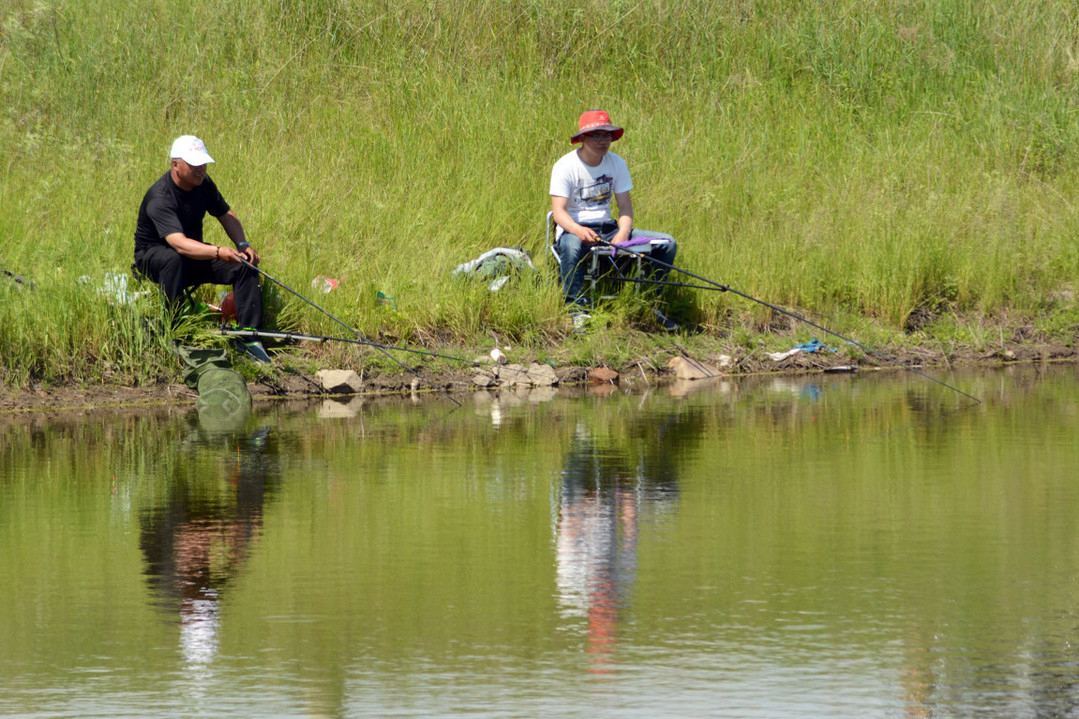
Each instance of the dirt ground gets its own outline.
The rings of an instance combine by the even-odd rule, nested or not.
[[[143,386],[99,385],[59,386],[36,386],[25,388],[0,387],[0,414],[34,413],[63,411],[65,415],[105,408],[194,404],[198,396],[194,390],[180,383]],[[947,356],[930,351],[881,352],[884,356],[923,371],[933,368],[972,366],[995,366],[1018,362],[1079,362],[1079,351],[1068,347],[1045,345],[1022,345],[989,353],[961,352]],[[694,358],[731,376],[766,373],[814,373],[851,367],[851,359],[842,352],[802,353],[777,361],[761,356],[727,358],[719,356]],[[442,391],[451,394],[475,392],[477,367],[465,366],[460,370],[439,374],[421,373],[422,379],[404,372],[374,376],[364,373],[362,395],[387,395]],[[256,404],[290,398],[326,396],[319,378],[291,372],[272,371],[248,385]],[[620,375],[610,382],[626,384],[660,384],[677,379],[675,370],[668,365],[671,355],[640,358],[622,367],[611,367]],[[588,378],[593,367],[554,367],[560,385],[584,385],[597,380]],[[895,363],[871,356],[856,364],[861,369],[900,366]]]

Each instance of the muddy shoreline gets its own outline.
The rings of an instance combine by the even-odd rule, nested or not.
[[[198,395],[194,390],[179,382],[139,386],[107,385],[36,386],[25,388],[0,387],[0,414],[10,414],[63,411],[68,414],[110,408],[132,408],[193,404]],[[921,371],[977,366],[989,367],[1015,363],[1048,362],[1079,362],[1079,350],[1057,345],[1023,345],[986,352],[967,351],[948,354],[921,349],[880,353]],[[903,370],[897,365],[869,355],[856,363],[841,351],[837,353],[826,352],[802,353],[777,361],[764,355],[739,357],[699,356],[694,358],[732,377],[766,373],[789,374],[822,372],[856,366],[857,371],[890,368]],[[381,374],[364,373],[361,396],[373,396],[447,393],[457,395],[484,389],[476,384],[477,367],[466,366],[462,369],[442,372],[420,371],[420,379],[403,371]],[[273,370],[247,383],[256,404],[286,399],[323,397],[328,396],[316,374]],[[607,367],[618,373],[618,377],[605,383],[628,385],[661,385],[678,379],[677,372],[667,364],[674,355],[664,353],[659,356],[641,357],[620,367]],[[600,381],[588,376],[595,367],[573,366],[554,366],[559,386],[586,385]],[[500,391],[499,387],[489,387],[488,391]]]

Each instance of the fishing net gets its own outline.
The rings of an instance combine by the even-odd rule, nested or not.
[[[243,425],[251,409],[252,399],[244,378],[233,369],[226,350],[202,348],[180,347],[178,353],[184,368],[184,381],[189,386],[198,390],[199,398],[195,404],[202,428],[213,430],[236,429]]]
[[[199,381],[202,374],[213,368],[232,370],[232,365],[227,350],[218,348],[200,348],[180,346],[176,350],[184,370],[183,382],[193,389],[199,389]]]

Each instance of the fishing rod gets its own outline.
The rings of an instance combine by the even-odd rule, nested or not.
[[[623,252],[634,254],[666,269],[676,271],[710,285],[707,289],[731,292],[739,296],[797,320],[858,347],[869,354],[910,371],[931,381],[956,392],[972,400],[977,404],[981,404],[981,399],[929,375],[908,364],[872,349],[862,343],[838,333],[793,312],[730,287],[653,257],[648,253],[624,247],[619,247],[603,239],[597,239],[598,243]],[[655,283],[665,283],[663,280]]]
[[[383,344],[363,339],[281,331],[274,331],[240,328],[229,328],[223,327],[218,331],[223,335],[228,336],[291,341],[310,341],[319,342],[334,341],[372,347],[381,349],[408,352],[425,356],[453,360],[478,366],[482,366],[481,362],[450,355],[410,348]]]
[[[241,254],[240,258],[243,263],[252,268],[272,282],[286,290],[321,312],[348,330],[365,343],[376,348],[385,356],[422,381],[422,376],[416,371],[399,360],[391,354],[387,346],[369,341],[357,330],[325,309],[274,277],[250,261],[246,256]],[[462,404],[440,388],[434,388],[458,407]]]
[[[456,361],[482,368],[487,367],[487,363],[446,354],[405,347],[382,344],[365,339],[361,339],[304,333],[252,329],[248,328],[231,328],[222,326],[218,330],[220,335],[232,337],[293,341],[305,341],[322,342],[333,341],[385,349],[412,353],[425,356]],[[528,374],[527,370],[514,367],[508,367],[502,366],[500,372],[514,372],[518,374]]]

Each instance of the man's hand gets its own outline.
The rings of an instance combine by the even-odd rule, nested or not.
[[[599,234],[591,228],[579,224],[573,233],[583,244],[594,244],[600,239]]]
[[[257,267],[260,260],[260,256],[249,244],[241,250],[222,246],[215,247],[215,255],[213,259],[228,263],[234,263],[249,264]]]
[[[241,253],[248,263],[258,267],[260,261],[260,256],[249,243],[243,242],[238,247]]]
[[[218,245],[215,249],[215,254],[214,259],[227,263],[247,263],[248,261],[246,256],[238,250],[233,248]]]
[[[554,220],[565,232],[569,232],[575,236],[584,244],[595,244],[599,239],[599,235],[592,229],[576,223],[568,213],[567,209],[569,201],[567,197],[552,195],[552,215]]]

